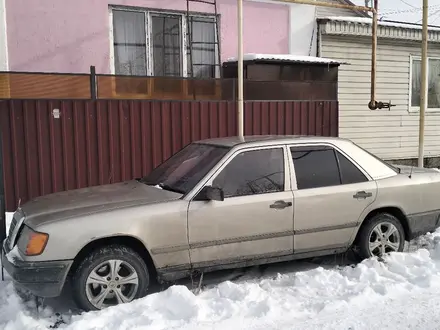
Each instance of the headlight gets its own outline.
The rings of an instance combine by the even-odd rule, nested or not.
[[[48,234],[44,233],[37,232],[26,226],[24,226],[18,241],[18,249],[22,252],[27,256],[33,256],[40,255],[44,250],[46,246],[49,236]]]

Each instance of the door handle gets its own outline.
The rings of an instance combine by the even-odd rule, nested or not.
[[[276,203],[270,205],[270,208],[273,209],[283,209],[287,207],[291,207],[293,205],[292,202],[286,202],[282,200],[278,201],[274,202]]]
[[[353,198],[358,199],[365,199],[369,197],[372,197],[372,193],[371,192],[359,191],[354,195],[353,194]]]

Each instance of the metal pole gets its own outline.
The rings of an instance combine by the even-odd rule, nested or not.
[[[243,57],[243,0],[237,0],[237,8],[238,40],[238,63],[237,61],[238,69],[238,100],[237,104],[238,110],[237,116],[238,115],[237,121],[238,129],[238,136],[242,139],[244,136],[244,105],[243,101],[244,95],[243,80],[244,80]]]
[[[427,105],[427,66],[428,34],[428,0],[423,0],[423,12],[422,35],[422,48],[421,71],[421,79],[420,102],[419,127],[419,138],[418,161],[418,167],[423,168],[424,166],[424,140],[425,112]]]
[[[90,66],[90,86],[91,98],[92,100],[96,100],[97,96],[97,90],[96,85],[97,87],[96,80],[96,70],[95,66]]]
[[[374,9],[373,13],[372,34],[372,46],[371,69],[371,80],[370,101],[368,104],[369,110],[377,110],[376,91],[376,69],[377,47],[377,33],[378,17],[377,13],[378,9],[378,0],[374,0]]]

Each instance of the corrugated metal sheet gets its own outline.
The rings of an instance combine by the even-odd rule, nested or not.
[[[326,18],[318,18],[318,23],[322,34],[333,35],[338,35],[358,37],[371,36],[372,30],[372,20],[367,18],[357,17],[330,17]],[[422,38],[422,33],[421,26],[409,24],[383,21],[379,21],[377,33],[378,38],[391,39],[405,41],[420,41]],[[440,42],[440,28],[430,27],[428,34],[428,41],[436,43]]]
[[[146,175],[155,167],[191,141],[208,138],[236,135],[236,111],[234,102],[222,101],[190,102],[174,101],[100,100],[96,101],[62,100],[8,100],[0,102],[0,129],[2,139],[6,196],[6,207],[8,211],[14,210],[19,202],[23,203],[32,198],[54,192],[123,181]],[[279,102],[245,102],[245,134],[299,134],[338,136],[338,102],[283,101]]]
[[[0,137],[0,241],[3,242],[6,237],[6,217],[5,210],[6,212],[5,197],[3,169],[3,155],[2,151],[1,134]]]

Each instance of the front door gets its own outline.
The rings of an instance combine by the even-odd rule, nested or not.
[[[361,220],[361,214],[376,199],[377,189],[376,182],[368,178],[366,173],[339,150],[332,146],[320,145],[290,147],[296,182],[296,190],[294,187],[294,195],[295,217],[294,222],[295,240],[294,249],[296,253],[343,248],[347,247],[355,229]]]
[[[190,253],[191,262],[195,268],[213,265],[230,264],[251,259],[265,258],[293,253],[293,196],[290,184],[290,174],[286,148],[278,146],[269,148],[247,149],[239,151],[230,158],[225,163],[207,183],[224,191],[225,197],[224,201],[191,201],[189,207],[188,218]]]

